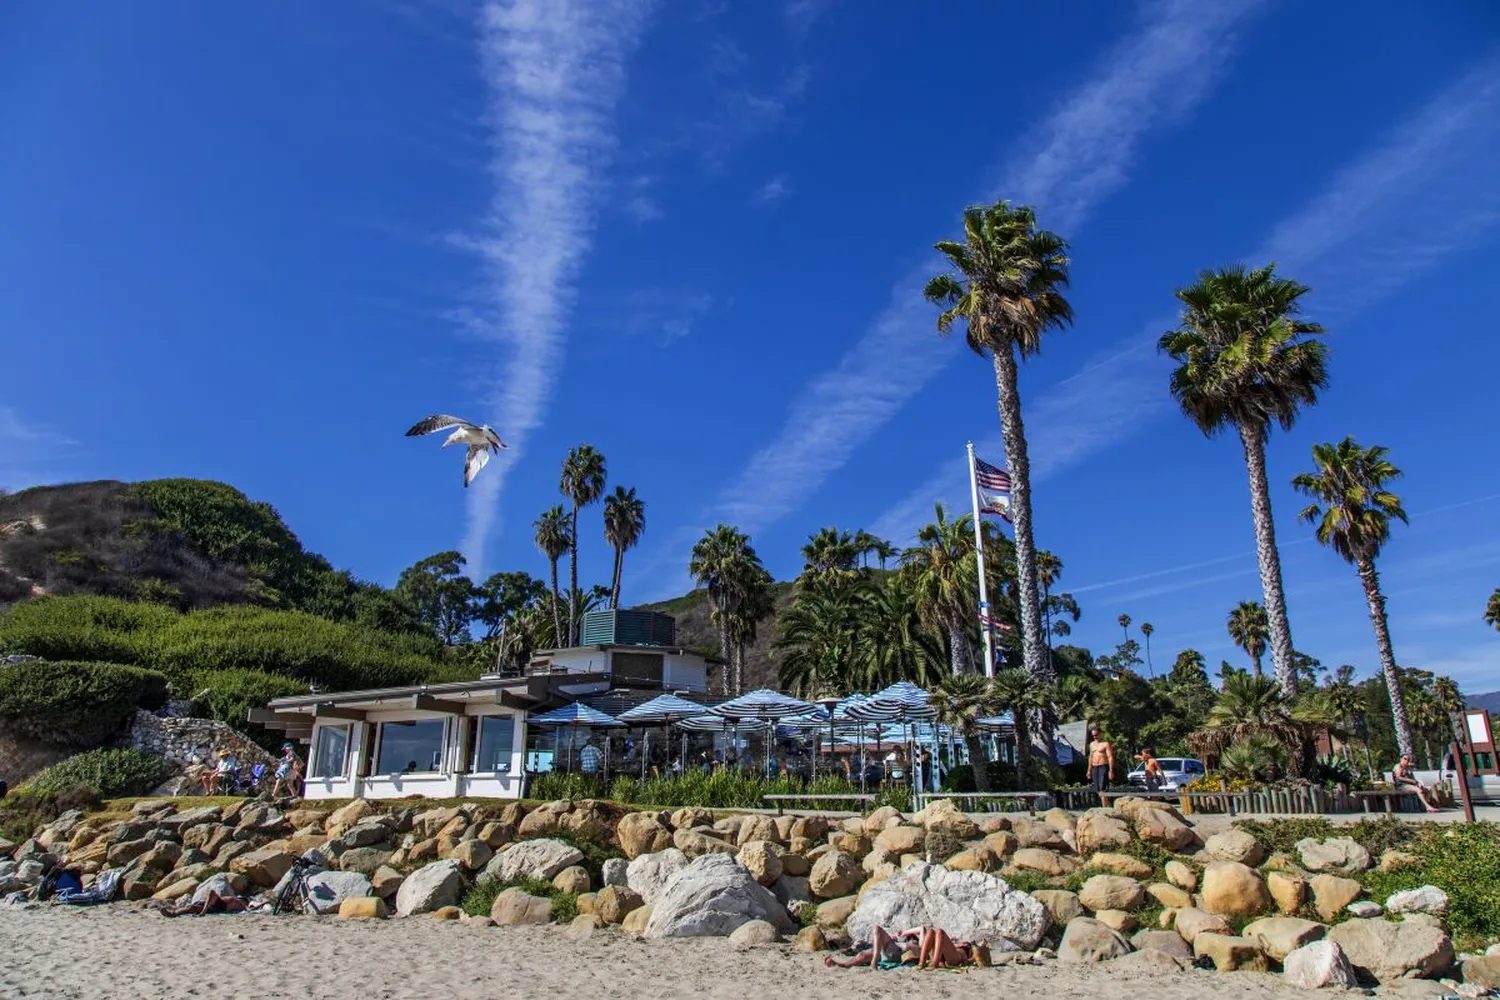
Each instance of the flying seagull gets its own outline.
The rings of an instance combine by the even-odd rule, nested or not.
[[[406,432],[406,436],[419,436],[454,428],[452,432],[444,442],[443,447],[455,444],[467,445],[468,449],[464,469],[464,484],[467,488],[478,473],[487,464],[491,453],[508,447],[489,425],[478,425],[456,417],[445,415],[431,415],[420,421]]]

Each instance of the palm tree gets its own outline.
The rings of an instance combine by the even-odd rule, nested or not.
[[[1266,649],[1269,637],[1268,619],[1264,606],[1257,602],[1243,600],[1230,613],[1227,620],[1227,629],[1232,641],[1252,658],[1256,677],[1262,676],[1262,658]]]
[[[1154,678],[1154,666],[1151,661],[1150,644],[1151,635],[1154,633],[1154,627],[1148,622],[1143,622],[1139,628],[1145,640],[1145,648],[1149,675]]]
[[[1017,593],[1021,624],[1023,663],[1034,682],[1044,682],[1052,673],[1044,644],[1037,577],[1037,552],[1033,534],[1030,471],[1018,386],[1018,362],[1039,353],[1044,332],[1066,326],[1073,318],[1072,308],[1060,292],[1068,283],[1067,243],[1053,232],[1037,229],[1033,209],[1001,201],[992,206],[967,208],[963,216],[964,240],[937,242],[936,249],[947,257],[952,269],[931,279],[925,287],[926,299],[945,308],[936,321],[939,333],[947,334],[957,318],[965,322],[967,344],[978,354],[990,353],[995,374],[1002,434],[1012,489],[1011,496],[1017,567]],[[1041,733],[1040,750],[1050,750],[1050,734]]]
[[[603,515],[606,541],[614,548],[614,562],[610,600],[610,608],[618,608],[619,604],[624,552],[637,544],[646,526],[644,503],[637,497],[635,488],[626,488],[617,486],[612,494],[605,498]]]
[[[782,687],[800,696],[808,696],[827,691],[845,692],[862,688],[854,662],[854,645],[862,611],[863,595],[859,588],[812,587],[801,589],[778,617],[779,634],[775,644],[782,657],[778,680]]]
[[[1500,631],[1500,587],[1497,587],[1488,599],[1483,618],[1485,622]]]
[[[758,625],[776,609],[772,589],[774,581],[758,560],[747,567],[744,578],[739,582],[740,594],[734,610],[725,615],[726,627],[729,633],[731,654],[733,658],[733,674],[736,693],[743,692],[746,648],[758,638]]]
[[[733,617],[747,597],[747,593],[764,569],[747,536],[732,526],[721,523],[701,538],[694,546],[690,559],[689,570],[699,585],[705,588],[710,606],[712,620],[719,629],[724,670],[724,687],[726,695],[735,689],[732,674],[732,648],[737,633]]]
[[[1120,614],[1117,621],[1124,631],[1124,637],[1125,641],[1129,641],[1129,627],[1132,622],[1132,618],[1127,614]]]
[[[972,675],[951,675],[942,679],[930,692],[929,705],[935,711],[937,722],[951,727],[956,735],[964,741],[973,774],[976,792],[990,792],[987,755],[980,737],[979,721],[996,713],[996,701],[993,686],[985,677]]]
[[[606,465],[604,456],[587,443],[570,450],[563,463],[560,479],[560,491],[572,502],[570,562],[570,594],[578,589],[577,574],[578,513],[580,509],[597,501],[604,492],[606,479]],[[576,602],[569,600],[568,639],[570,645],[576,645],[578,640],[579,612]]]
[[[833,527],[825,527],[812,534],[800,550],[805,563],[797,582],[799,586],[822,584],[838,586],[861,578],[859,562],[863,546],[857,536]]]
[[[910,581],[898,574],[888,578],[880,585],[867,585],[861,589],[862,600],[854,638],[854,657],[859,681],[844,690],[877,690],[901,680],[908,680],[922,687],[929,687],[942,677],[945,658],[940,633],[927,627],[920,616]]]
[[[1293,716],[1289,703],[1275,680],[1237,672],[1226,677],[1223,687],[1203,727],[1189,736],[1188,743],[1198,753],[1217,758],[1229,747],[1255,736],[1269,737],[1282,746],[1293,764],[1291,771],[1300,772],[1304,745],[1308,734],[1308,726]]]
[[[1170,377],[1170,390],[1186,416],[1209,437],[1233,425],[1239,433],[1247,466],[1261,582],[1269,622],[1270,648],[1277,679],[1288,698],[1296,692],[1292,637],[1287,614],[1265,463],[1265,447],[1273,422],[1289,430],[1302,407],[1314,404],[1328,380],[1326,344],[1308,337],[1324,332],[1320,326],[1299,318],[1299,301],[1309,287],[1276,275],[1273,264],[1249,271],[1241,265],[1202,273],[1196,283],[1175,293],[1184,306],[1180,329],[1165,333],[1158,344],[1180,364]]]
[[[973,672],[966,623],[977,614],[973,532],[971,519],[965,515],[949,522],[945,505],[936,504],[934,521],[918,531],[918,545],[905,551],[901,556],[902,570],[911,588],[919,613],[929,626],[946,634],[948,640],[950,669],[953,674]]]
[[[1350,436],[1341,442],[1314,445],[1313,456],[1317,471],[1296,475],[1292,486],[1314,500],[1301,513],[1302,520],[1316,524],[1316,538],[1354,566],[1363,585],[1390,700],[1398,747],[1403,755],[1411,755],[1414,749],[1387,621],[1386,600],[1380,588],[1375,562],[1390,534],[1391,519],[1408,521],[1399,497],[1386,487],[1402,473],[1386,459],[1387,449],[1379,446],[1363,448]]]
[[[549,560],[551,585],[551,605],[554,622],[553,641],[556,646],[569,645],[563,638],[559,598],[558,561],[572,548],[572,523],[561,504],[545,510],[533,526],[535,544]]]
[[[1035,712],[1052,708],[1053,699],[1051,685],[1037,685],[1025,668],[1009,668],[995,672],[991,688],[993,695],[993,709],[996,713],[1007,711],[1011,713],[1017,752],[1017,773],[1018,789],[1025,789],[1031,777],[1032,743],[1031,723]]]

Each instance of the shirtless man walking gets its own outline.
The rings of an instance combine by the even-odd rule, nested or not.
[[[1102,803],[1104,794],[1113,778],[1115,764],[1112,745],[1108,741],[1103,739],[1100,731],[1096,728],[1091,730],[1091,738],[1088,749],[1091,784],[1096,793],[1100,794]]]

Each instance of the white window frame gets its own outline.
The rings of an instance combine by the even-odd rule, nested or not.
[[[486,776],[508,776],[514,773],[512,765],[515,754],[515,730],[516,718],[514,714],[492,714],[471,717],[475,730],[473,756],[469,762],[470,774]],[[507,762],[505,770],[479,770],[478,765],[483,755],[483,722],[490,719],[497,720],[506,720],[509,724],[511,732],[510,743],[510,755],[511,761]]]
[[[377,724],[374,736],[372,777],[380,777],[384,778],[444,775],[451,773],[450,754],[453,718],[447,716],[420,716],[411,718],[383,720]],[[382,749],[385,726],[435,721],[442,723],[441,749],[436,770],[392,771],[383,770]]]
[[[311,746],[308,779],[326,781],[347,780],[354,747],[353,726],[348,723],[320,723]],[[343,766],[336,775],[322,775],[318,773],[322,765],[322,754],[321,735],[323,730],[340,730],[344,733]]]

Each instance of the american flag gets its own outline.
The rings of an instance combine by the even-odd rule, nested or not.
[[[980,514],[995,514],[1010,522],[1010,501],[1011,479],[1007,472],[980,460],[976,456],[974,460],[974,472],[976,487],[978,493]]]

